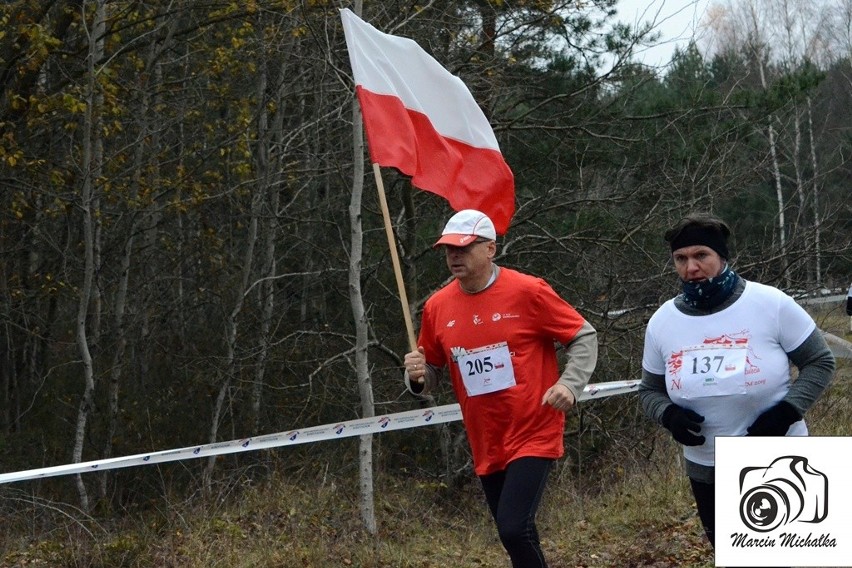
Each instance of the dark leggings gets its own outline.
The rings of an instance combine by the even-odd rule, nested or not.
[[[513,568],[546,568],[547,564],[541,551],[535,518],[553,460],[544,458],[524,457],[511,462],[505,470],[480,477],[488,505],[496,524],[500,539],[512,562]]]
[[[698,514],[704,529],[705,533],[711,543],[715,548],[715,484],[700,482],[689,477],[693,494],[696,502]]]

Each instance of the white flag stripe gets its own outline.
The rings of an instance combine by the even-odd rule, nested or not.
[[[11,473],[0,474],[0,484],[26,480],[146,465],[280,447],[418,427],[462,420],[458,403],[441,406],[317,426],[243,439],[100,460],[35,469]],[[588,385],[580,397],[580,401],[592,400],[635,391],[639,384],[638,379]]]
[[[446,137],[480,148],[499,150],[497,140],[489,123],[467,87],[462,80],[448,71],[411,39],[385,34],[361,19],[348,9],[342,9],[341,13],[355,84],[376,94],[393,95],[399,98],[405,108],[426,114],[437,132]]]

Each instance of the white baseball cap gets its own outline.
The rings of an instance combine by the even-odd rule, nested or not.
[[[462,247],[472,244],[476,238],[484,238],[490,240],[496,240],[496,231],[493,223],[489,217],[480,211],[470,209],[466,209],[458,212],[450,218],[443,230],[441,238],[432,246],[447,245]]]

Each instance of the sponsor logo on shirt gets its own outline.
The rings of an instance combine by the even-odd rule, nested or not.
[[[704,340],[704,344],[714,344],[727,345],[731,344],[748,345],[748,354],[746,358],[746,363],[747,367],[745,371],[745,375],[755,374],[760,372],[760,367],[755,363],[758,358],[754,352],[753,348],[749,341],[751,335],[749,330],[745,330],[738,333],[732,334],[724,334],[718,337],[708,338]]]
[[[474,325],[481,325],[483,322],[481,318],[480,318],[478,314],[474,314],[473,317],[473,321]]]
[[[503,313],[495,312],[491,318],[493,322],[497,322],[503,319],[516,319],[521,316],[517,314],[507,313]]]
[[[447,328],[451,328],[455,326],[456,320],[451,320],[447,322],[446,326]]]

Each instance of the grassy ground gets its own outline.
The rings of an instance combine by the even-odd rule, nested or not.
[[[439,485],[384,482],[377,489],[377,517],[381,525],[375,539],[361,532],[354,492],[333,485],[277,479],[244,491],[238,503],[213,508],[209,503],[195,503],[188,508],[173,506],[161,515],[149,514],[109,526],[78,518],[56,519],[56,529],[46,534],[13,537],[6,533],[2,566],[64,566],[261,567],[381,567],[394,568],[469,567],[503,567],[508,565],[476,484],[452,491]],[[557,469],[538,520],[544,547],[552,568],[653,566],[658,567],[712,567],[711,552],[703,540],[684,477],[673,469],[658,476],[625,474],[620,482],[602,491],[592,486],[595,480],[580,481]]]
[[[379,524],[377,536],[368,536],[362,531],[353,479],[274,476],[257,485],[245,479],[229,488],[221,499],[187,498],[173,502],[163,499],[141,513],[127,513],[112,521],[94,520],[66,505],[38,501],[20,489],[6,488],[3,494],[4,530],[0,532],[0,567],[110,567],[252,568],[275,567],[361,567],[365,568],[498,567],[508,566],[476,482],[452,490],[439,483],[377,474],[376,482],[376,517]],[[665,433],[655,429],[653,455],[599,462],[591,473],[581,473],[561,461],[552,475],[538,519],[543,545],[552,568],[708,568],[713,566],[712,551],[703,536],[686,479],[682,475],[678,449]],[[836,383],[808,414],[809,424],[814,435],[852,435],[849,406],[852,395],[852,361],[840,361]],[[846,339],[847,317],[828,313],[818,324]]]

